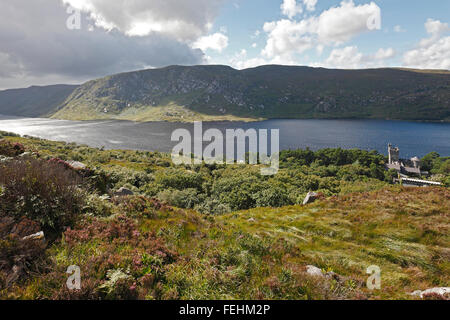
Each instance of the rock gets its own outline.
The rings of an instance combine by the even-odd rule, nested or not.
[[[421,290],[417,290],[413,292],[409,295],[416,296],[421,296],[422,292]]]
[[[45,239],[44,232],[42,231],[39,232],[22,238],[22,240],[41,240]]]
[[[313,203],[319,196],[319,194],[315,192],[309,192],[305,198],[303,202],[303,205],[310,204],[308,203]]]
[[[0,155],[0,162],[2,163],[7,162],[15,159],[11,157],[7,157]]]
[[[112,199],[111,198],[109,195],[106,194],[101,196],[98,198],[104,201],[108,201]]]
[[[448,297],[446,296],[450,295],[450,287],[437,287],[435,288],[427,289],[423,291],[419,290],[417,290],[411,293],[410,295],[415,296],[419,296],[417,297],[423,298],[428,295],[438,295],[444,297]]]
[[[86,169],[87,166],[84,164],[80,162],[76,161],[69,161],[68,163],[70,166],[76,170],[81,170]]]
[[[307,274],[311,275],[312,276],[324,277],[322,270],[315,266],[309,265],[307,267],[306,265],[306,270]]]
[[[123,187],[118,190],[118,191],[114,193],[114,196],[119,196],[117,197],[126,196],[134,195],[133,191],[130,190],[124,187]]]
[[[250,222],[255,222],[255,219],[253,218],[251,218],[246,221]]]
[[[20,153],[19,157],[26,157],[31,155],[31,153],[29,152],[25,152],[21,154]]]

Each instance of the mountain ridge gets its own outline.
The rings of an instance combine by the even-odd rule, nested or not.
[[[89,81],[79,86],[71,86],[72,91],[67,95],[68,90],[62,90],[59,98],[54,97],[50,106],[43,109],[39,103],[33,115],[72,120],[119,119],[141,121],[246,120],[250,121],[263,119],[286,118],[345,118],[450,121],[450,70],[424,70],[396,68],[349,70],[318,68],[302,66],[291,66],[269,65],[240,70],[236,70],[229,66],[215,65],[200,65],[198,66],[173,66],[120,73]],[[3,97],[4,92],[0,91],[0,113],[6,109]],[[39,112],[40,107],[46,112]]]

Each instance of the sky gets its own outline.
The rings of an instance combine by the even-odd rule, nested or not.
[[[266,64],[303,65],[314,67],[353,69],[387,67],[404,67],[428,69],[450,69],[450,1],[444,0],[211,0],[0,0],[0,89],[14,88],[61,83],[81,83],[91,79],[121,72],[174,65],[223,64],[238,69],[250,68]]]

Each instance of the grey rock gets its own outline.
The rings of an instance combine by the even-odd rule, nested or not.
[[[68,164],[73,168],[77,170],[81,170],[86,169],[87,166],[84,164],[80,162],[76,161],[69,161]]]
[[[45,239],[44,232],[42,231],[37,233],[21,238],[23,239],[21,240],[43,240]]]
[[[319,194],[315,192],[309,192],[305,198],[303,202],[303,206],[304,205],[311,203],[312,203],[318,198]]]
[[[437,294],[443,296],[450,295],[450,287],[435,287],[437,288],[433,288],[422,291],[420,297],[422,298],[426,295],[433,294]]]
[[[130,190],[124,187],[123,187],[118,190],[118,191],[113,194],[116,196],[127,196],[134,195],[133,191]]]
[[[307,274],[312,275],[310,276],[324,277],[322,270],[315,266],[309,265],[308,266],[307,264],[306,269]]]
[[[29,152],[25,152],[21,154],[20,153],[19,157],[24,157],[29,156],[32,154]]]

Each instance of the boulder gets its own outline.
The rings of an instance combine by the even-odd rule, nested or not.
[[[19,157],[26,157],[31,155],[31,153],[29,152],[25,152],[21,154],[20,153]]]
[[[86,169],[87,166],[84,164],[80,162],[76,161],[69,161],[68,163],[73,169],[78,170],[82,170]]]
[[[419,290],[414,291],[414,292],[410,294],[414,296],[419,296],[420,298],[424,298],[424,296],[431,295],[438,295],[444,297],[446,297],[450,295],[450,287],[437,287],[433,288],[427,289],[423,291]]]
[[[43,240],[45,239],[44,232],[42,231],[39,232],[22,238],[22,240]]]
[[[133,191],[130,190],[124,187],[123,187],[118,190],[118,191],[114,193],[114,196],[122,197],[123,196],[129,196],[134,195]]]
[[[309,265],[308,266],[307,264],[306,269],[307,274],[311,275],[311,276],[324,277],[324,275],[321,269],[315,266]]]
[[[318,199],[319,195],[318,193],[314,192],[309,192],[305,198],[303,202],[303,205],[308,205],[306,204],[312,203],[316,200]]]

